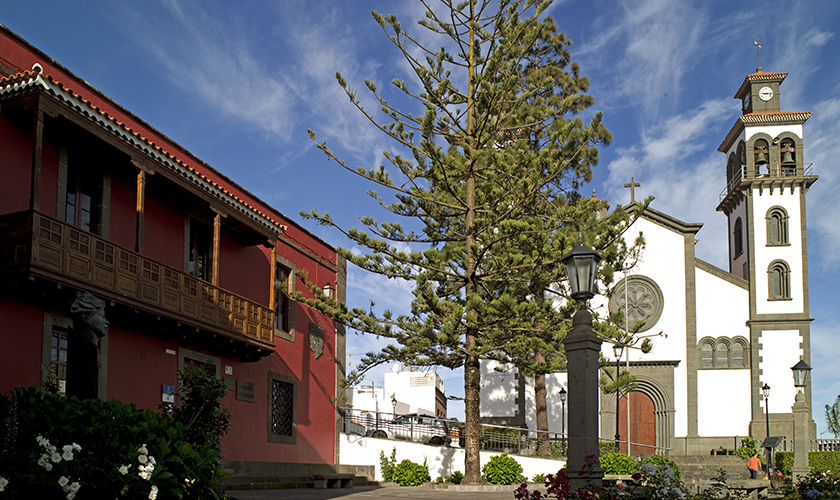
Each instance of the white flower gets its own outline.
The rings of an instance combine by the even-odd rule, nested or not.
[[[8,485],[9,481],[5,478],[1,476],[0,477],[0,492],[4,491],[6,486]]]
[[[70,482],[68,478],[62,475],[58,481],[59,485],[63,487],[67,485]]]
[[[153,485],[149,494],[148,498],[151,500],[155,500],[157,496],[158,491],[158,487]]]
[[[128,466],[126,465],[122,465],[118,470],[122,475],[126,475],[128,472]]]
[[[146,464],[148,461],[148,459],[146,455],[141,454],[141,455],[138,456],[138,461],[142,464]]]
[[[59,463],[61,460],[61,455],[56,452],[52,452],[50,456],[51,460],[55,463]]]
[[[145,455],[148,455],[148,451],[146,447],[146,444],[142,444],[142,446],[138,449],[138,453]]]
[[[66,461],[73,461],[73,456],[72,449],[71,447],[69,451],[64,451],[61,456]]]
[[[80,488],[80,483],[76,482],[74,482],[70,484],[69,488],[72,493],[76,493]]]
[[[47,462],[44,466],[44,467],[47,471],[51,471],[53,467],[52,463]]]
[[[82,450],[81,446],[76,443],[74,443],[73,442],[72,447],[77,452]]]
[[[126,495],[128,492],[128,485],[124,485],[124,486],[120,492],[121,496],[126,496]]]
[[[149,462],[154,465],[156,464],[155,458],[153,456],[149,456]]]
[[[73,500],[74,497],[75,499],[75,493],[71,492],[66,496],[67,500]]]

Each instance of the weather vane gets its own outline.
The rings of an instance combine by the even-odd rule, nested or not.
[[[760,63],[760,48],[764,46],[765,45],[760,43],[757,40],[753,42],[756,47],[757,51],[757,59],[758,63],[757,72],[761,72],[762,70]]]

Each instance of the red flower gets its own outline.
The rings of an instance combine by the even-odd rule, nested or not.
[[[632,479],[635,480],[640,480],[642,476],[640,472],[636,471],[632,476]]]

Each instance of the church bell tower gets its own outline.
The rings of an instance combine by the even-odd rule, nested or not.
[[[760,70],[746,77],[734,97],[740,101],[742,112],[718,149],[726,155],[726,187],[722,193],[717,210],[724,213],[728,218],[729,272],[749,281],[749,317],[751,362],[752,414],[749,434],[760,439],[766,435],[764,399],[760,388],[766,384],[772,389],[769,399],[770,436],[792,436],[791,406],[795,395],[790,368],[800,360],[810,364],[810,332],[806,216],[806,195],[811,185],[818,179],[811,164],[804,163],[803,126],[812,113],[781,111],[780,88],[788,73],[764,72]],[[811,393],[807,387],[806,399],[810,407]]]

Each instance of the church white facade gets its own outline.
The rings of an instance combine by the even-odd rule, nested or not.
[[[618,280],[600,304],[593,298],[594,309],[604,316],[607,308],[626,310],[630,326],[639,318],[646,321],[642,335],[665,334],[654,338],[655,348],[648,354],[629,348],[629,370],[636,378],[636,388],[629,396],[629,427],[626,395],[618,404],[618,433],[624,442],[629,434],[632,453],[709,454],[711,450],[736,448],[740,437],[751,435],[761,442],[767,434],[763,385],[769,386],[769,435],[793,437],[792,411],[795,394],[790,367],[802,360],[810,364],[810,330],[805,199],[808,189],[817,179],[803,159],[803,125],[812,113],[780,111],[779,88],[787,73],[759,72],[746,77],[734,98],[741,100],[743,111],[718,149],[725,155],[726,186],[717,208],[728,220],[729,268],[724,271],[695,257],[695,237],[703,224],[683,222],[649,207],[624,235],[630,243],[641,232],[647,241],[640,262]],[[536,429],[533,378],[519,377],[512,366],[498,372],[492,363],[482,364],[482,420]],[[561,433],[565,430],[559,391],[567,385],[565,372],[546,376],[550,432]],[[601,393],[601,437],[613,440],[616,433],[616,395]],[[615,367],[612,345],[604,343],[602,353]],[[628,352],[624,352],[622,367],[627,363]],[[804,393],[810,406],[810,388]]]

